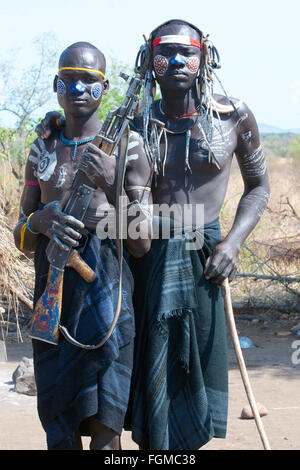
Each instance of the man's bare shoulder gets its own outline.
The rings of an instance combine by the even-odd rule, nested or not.
[[[34,153],[36,157],[37,157],[45,153],[53,151],[53,148],[55,148],[59,140],[59,136],[55,134],[50,135],[47,139],[43,139],[39,137],[36,138],[32,144],[31,147],[30,154]]]
[[[222,113],[220,114],[234,114],[239,117],[243,116],[247,113],[252,116],[253,114],[251,110],[244,100],[239,98],[231,97],[227,97],[223,95],[219,94],[213,94],[213,105],[218,106],[216,105],[220,105],[220,109],[216,109]],[[238,111],[238,113],[235,112]]]
[[[143,138],[138,132],[131,130],[129,139],[128,148],[127,158],[126,173],[126,186],[136,185],[147,186],[151,186],[152,170],[152,161],[149,155],[145,150]]]
[[[233,125],[236,125],[236,128],[241,132],[253,130],[257,133],[257,123],[255,117],[253,113],[247,104],[242,100],[237,98],[231,97],[227,98],[226,96],[218,94],[213,94],[213,104],[216,110],[223,116],[229,118]]]
[[[224,95],[214,93],[213,96],[214,101],[222,105],[228,106],[233,104],[232,103],[236,104],[239,103],[243,104],[243,101],[240,99],[233,97],[227,97]]]
[[[145,150],[144,141],[141,135],[136,131],[131,130],[129,137],[128,149],[127,160],[127,168],[134,168],[138,169],[140,166],[147,167],[151,166],[151,160],[148,154]]]

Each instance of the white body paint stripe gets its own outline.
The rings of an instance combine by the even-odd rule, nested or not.
[[[136,160],[140,157],[139,156],[138,154],[135,154],[127,156],[127,162],[134,160]]]
[[[38,157],[36,157],[31,154],[29,156],[29,161],[30,161],[36,164],[38,163]]]
[[[33,151],[39,155],[41,152],[41,150],[34,144],[32,144],[32,147],[31,147]]]
[[[129,143],[128,146],[128,150],[129,150],[139,145],[139,142],[137,141],[133,141]]]

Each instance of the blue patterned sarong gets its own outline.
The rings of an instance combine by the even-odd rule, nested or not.
[[[122,309],[116,328],[108,341],[100,349],[87,351],[72,345],[61,334],[58,347],[33,339],[34,363],[37,388],[38,411],[41,422],[47,436],[48,449],[70,449],[74,438],[74,434],[87,417],[94,416],[104,425],[121,434],[128,401],[132,368],[134,327],[132,300],[133,280],[127,264],[124,260],[123,271],[123,294]],[[89,285],[71,268],[66,268],[65,273],[61,322],[78,341],[85,344],[98,344],[106,335],[113,321],[118,295],[119,269],[115,244],[110,240],[100,241],[94,233],[83,236],[85,244],[80,251],[81,256],[97,274],[96,280]],[[34,304],[41,295],[45,287],[49,265],[45,253],[48,241],[46,237],[40,236],[35,255],[36,280]]]
[[[227,341],[223,300],[220,288],[205,279],[203,271],[207,259],[211,254],[213,249],[221,240],[219,220],[204,227],[204,242],[201,250],[187,251],[185,237],[153,240],[151,249],[143,258],[132,260],[131,267],[135,282],[134,301],[136,328],[134,363],[129,407],[125,422],[125,429],[132,430],[132,438],[142,449],[163,450],[197,450],[214,437],[224,438],[226,434],[228,398],[228,388]]]

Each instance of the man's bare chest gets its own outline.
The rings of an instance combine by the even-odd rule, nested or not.
[[[225,123],[215,121],[211,135],[209,138],[198,121],[190,131],[190,134],[186,132],[174,134],[166,132],[161,140],[160,149],[161,163],[165,175],[170,174],[186,172],[187,171],[198,174],[219,172],[225,169],[230,165],[235,148],[237,144],[237,138],[236,127],[227,122]]]
[[[35,155],[30,157],[34,166],[35,171],[34,172],[40,186],[42,194],[42,197],[46,195],[53,197],[57,194],[58,199],[61,194],[70,189],[73,181],[76,170],[78,167],[79,159],[85,148],[84,145],[78,147],[75,154],[74,148],[65,146],[58,140],[53,140],[52,144],[46,143],[41,139],[40,139],[31,147]]]

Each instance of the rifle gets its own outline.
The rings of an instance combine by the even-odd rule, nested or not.
[[[113,322],[105,338],[98,345],[85,345],[80,343],[70,335],[66,328],[60,324],[62,301],[64,270],[66,266],[71,266],[88,283],[93,282],[96,275],[72,247],[67,251],[61,250],[54,241],[50,240],[46,250],[46,254],[50,265],[48,275],[46,287],[41,297],[37,302],[34,310],[30,337],[56,345],[59,341],[59,331],[63,334],[66,339],[76,346],[86,349],[96,349],[102,346],[110,337],[116,324],[121,310],[122,296],[122,273],[123,243],[122,239],[123,223],[122,193],[125,174],[127,149],[126,152],[120,152],[117,175],[115,201],[115,205],[117,216],[117,246],[120,271],[118,300]],[[123,73],[119,75],[126,81],[130,81],[125,97],[121,106],[115,110],[109,112],[99,133],[91,142],[110,156],[115,152],[130,122],[133,118],[139,101],[140,93],[148,67],[150,56],[148,44],[146,42],[141,48],[138,54],[135,66],[135,75],[129,80],[129,76]],[[64,213],[69,214],[78,219],[83,220],[94,192],[96,188],[82,171],[78,169],[75,175],[71,190],[71,195],[64,208]]]

